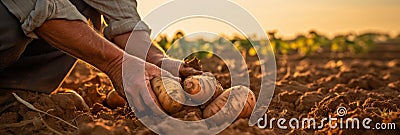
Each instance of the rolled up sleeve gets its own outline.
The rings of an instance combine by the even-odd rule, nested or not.
[[[136,0],[84,0],[87,4],[98,10],[105,18],[105,20],[108,25],[104,30],[104,35],[107,39],[111,40],[112,39],[116,36],[124,33],[131,32],[133,29],[138,30],[149,31],[149,27],[142,21],[137,11],[137,4]]]
[[[34,32],[34,30],[42,25],[46,20],[55,19],[78,20],[80,20],[87,23],[86,18],[82,15],[80,13],[73,4],[72,4],[67,0],[2,0],[3,4],[7,7],[9,11],[15,15],[20,21],[22,24],[21,26],[25,34],[29,37],[34,38],[39,38]]]

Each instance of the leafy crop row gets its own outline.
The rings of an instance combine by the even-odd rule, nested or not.
[[[250,55],[255,55],[256,52],[251,43],[256,44],[270,44],[275,53],[285,55],[296,54],[304,56],[310,55],[316,52],[348,53],[355,54],[362,54],[367,52],[372,49],[377,42],[385,42],[391,40],[400,40],[400,34],[397,38],[392,38],[387,34],[375,33],[351,34],[338,35],[332,38],[320,34],[315,31],[311,31],[305,35],[299,35],[292,39],[283,39],[276,36],[277,32],[268,32],[269,40],[265,39],[258,39],[251,42],[246,38],[239,36],[233,36],[229,37],[223,36],[218,37],[213,40],[206,40],[202,38],[192,39],[186,39],[185,33],[178,31],[170,40],[167,35],[162,35],[153,41],[165,50],[171,49],[179,53],[172,53],[170,54],[181,58],[186,56],[178,56],[183,52],[188,51],[205,50],[209,52],[204,52],[204,51],[194,54],[199,58],[203,58],[213,56],[211,55],[228,47],[226,46],[233,46],[241,52]],[[261,48],[261,53],[266,53],[266,48]]]

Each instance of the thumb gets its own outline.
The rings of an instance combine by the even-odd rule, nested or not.
[[[179,82],[181,82],[181,79],[180,78],[173,75],[169,72],[165,70],[160,68],[161,72],[161,76],[164,77],[172,78],[173,79]]]
[[[184,77],[186,77],[194,75],[199,75],[203,74],[203,72],[190,67],[183,67],[185,68],[181,68],[180,71],[180,75]]]

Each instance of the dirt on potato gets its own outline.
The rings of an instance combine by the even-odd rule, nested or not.
[[[305,57],[294,55],[277,55],[277,79],[275,93],[267,112],[268,118],[284,118],[288,120],[292,118],[314,118],[317,122],[329,116],[343,118],[372,118],[371,124],[380,123],[395,123],[397,130],[346,129],[332,128],[325,124],[321,129],[310,129],[306,128],[294,129],[278,129],[276,123],[263,129],[256,126],[248,126],[248,119],[239,119],[219,134],[358,134],[400,134],[400,44],[382,44],[380,49],[361,55],[355,55],[339,54],[331,52],[321,52]],[[108,93],[112,90],[112,86],[105,74],[82,62],[78,62],[76,66],[59,89],[50,95],[25,91],[1,91],[0,100],[0,134],[108,134],[155,134],[142,125],[136,118],[128,105],[111,106],[106,102]],[[229,72],[226,65],[217,56],[200,60],[203,70],[212,72],[225,89],[230,87],[231,82]],[[258,98],[262,74],[256,57],[247,55],[246,60],[249,71],[251,84],[250,88]],[[191,121],[201,119],[202,113],[200,109],[195,107],[186,107],[171,116],[184,120]],[[19,102],[12,96],[13,92],[39,109],[56,116],[68,122],[77,127],[76,129],[57,119],[30,109]],[[70,89],[81,95],[90,109],[85,108],[76,98],[61,94]],[[348,110],[346,115],[339,117],[336,111],[338,107],[344,107]],[[390,50],[384,49],[390,46]]]

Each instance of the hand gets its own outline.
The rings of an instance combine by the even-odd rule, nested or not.
[[[195,68],[191,67],[180,60],[176,60],[168,57],[160,47],[158,47],[151,42],[149,35],[149,33],[145,31],[136,31],[132,32],[126,33],[116,36],[113,40],[116,44],[130,54],[135,56],[150,63],[156,64],[158,66],[163,68],[163,69],[168,71],[177,77],[179,73],[179,75],[184,78],[193,75],[197,75],[202,74],[202,72]],[[128,41],[129,37],[131,41],[129,42]],[[129,43],[130,44],[128,46],[127,43]],[[179,66],[179,71],[177,70],[178,68]],[[163,65],[160,64],[163,63]]]
[[[174,78],[171,74],[164,70],[162,70],[154,65],[146,62],[137,57],[132,56],[127,54],[110,42],[106,40],[94,31],[85,23],[81,21],[76,21],[53,19],[55,20],[47,20],[38,28],[35,31],[40,37],[56,47],[68,53],[93,65],[106,73],[112,81],[117,92],[126,99],[138,111],[145,111],[147,106],[154,112],[158,112],[156,107],[157,101],[153,92],[149,86],[150,85],[149,80],[155,77],[161,75]],[[123,75],[122,69],[125,71]]]
[[[195,68],[189,66],[183,63],[180,67],[179,70],[180,76],[185,77],[187,77],[193,75],[199,75],[203,74],[203,72],[195,69]]]
[[[185,78],[192,75],[198,75],[203,74],[203,72],[198,70],[193,67],[192,67],[188,64],[187,64],[180,60],[177,60],[169,58],[163,58],[162,61],[161,68],[162,68],[168,71],[174,75],[177,76],[183,77]],[[179,66],[179,70],[177,73],[176,69],[178,69]],[[179,75],[178,73],[179,71]]]
[[[146,62],[136,57],[126,54],[123,59],[121,66],[115,66],[112,71],[110,75],[115,87],[117,92],[125,97],[130,104],[133,105],[135,112],[142,114],[155,114],[160,113],[162,109],[158,109],[157,106],[161,108],[158,102],[157,98],[153,92],[150,85],[150,80],[157,76],[161,76],[169,77],[178,80],[180,79],[175,77],[167,71],[161,69],[154,65]]]

